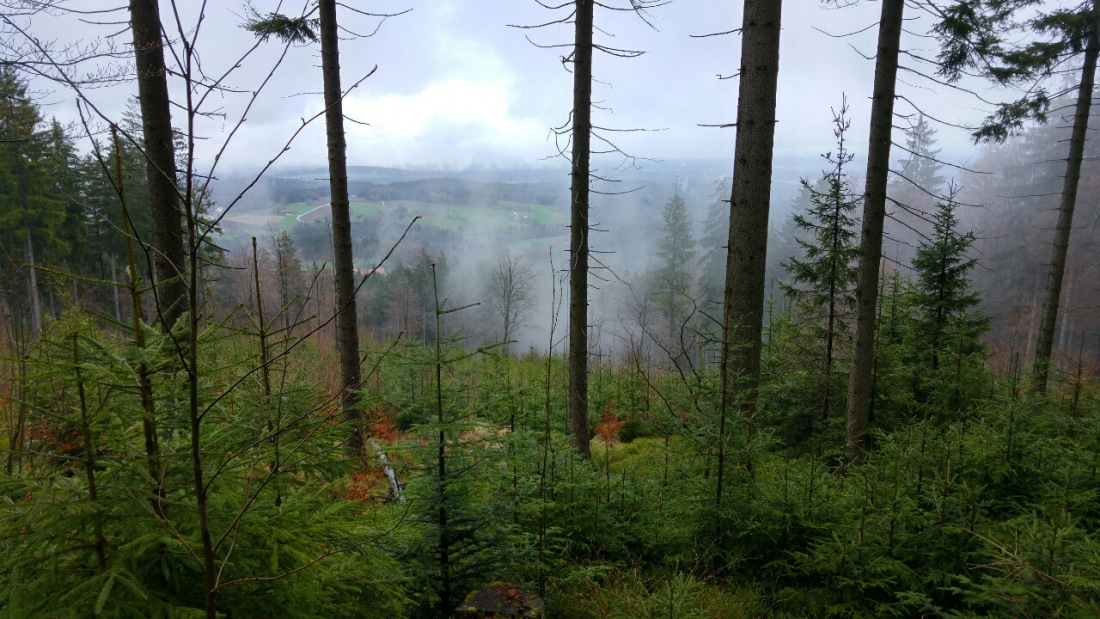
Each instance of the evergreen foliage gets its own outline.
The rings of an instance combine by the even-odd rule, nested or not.
[[[885,224],[884,253],[887,259],[899,264],[909,264],[913,260],[916,247],[926,238],[932,235],[932,227],[936,202],[943,198],[942,194],[947,180],[941,173],[945,166],[939,160],[940,150],[936,146],[938,132],[921,113],[905,130],[906,139],[905,146],[897,145],[902,151],[902,157],[898,159],[888,191],[889,201],[893,207]]]
[[[368,389],[370,407],[409,421],[406,430],[379,422],[371,427],[405,485],[404,502],[386,502],[386,483],[374,462],[348,463],[340,454],[341,431],[329,421],[338,413],[309,386],[332,358],[306,345],[288,367],[273,364],[275,392],[266,397],[256,367],[256,339],[210,329],[204,401],[246,376],[204,423],[204,455],[211,467],[210,518],[216,531],[237,530],[227,539],[225,580],[245,579],[218,592],[220,612],[290,616],[439,616],[442,531],[446,530],[452,601],[494,579],[535,587],[544,573],[548,609],[559,616],[594,617],[675,608],[684,616],[787,616],[791,617],[1087,615],[1097,602],[1093,495],[1097,490],[1092,452],[1100,443],[1096,385],[1083,375],[1076,398],[1061,404],[1012,396],[1012,385],[964,371],[963,389],[976,395],[963,415],[905,417],[916,398],[897,400],[914,374],[931,374],[929,357],[913,354],[927,346],[915,288],[897,277],[886,285],[878,394],[876,446],[865,463],[841,476],[833,465],[840,441],[777,448],[768,425],[800,404],[793,374],[775,371],[761,397],[768,402],[757,437],[749,445],[745,426],[732,427],[725,502],[714,508],[717,379],[705,371],[689,383],[674,375],[638,376],[642,367],[598,365],[591,398],[609,420],[648,416],[661,434],[625,442],[598,427],[591,467],[571,450],[564,416],[544,413],[564,408],[564,366],[560,358],[472,356],[444,332],[438,352],[417,342],[373,354],[366,365],[381,368]],[[69,616],[82,614],[131,615],[181,614],[201,606],[198,567],[187,550],[197,537],[186,459],[190,435],[178,403],[184,385],[168,373],[156,377],[165,516],[159,518],[141,439],[136,363],[163,363],[167,336],[148,328],[145,352],[75,316],[53,325],[30,377],[38,387],[30,394],[29,440],[12,475],[4,478],[3,530],[11,532],[1,573],[4,609],[19,615]],[[797,332],[780,320],[768,366],[797,368],[802,356],[781,343]],[[301,567],[327,550],[363,544],[271,582],[247,581]],[[232,525],[249,493],[255,498],[237,525]],[[888,371],[891,359],[903,359],[904,371]],[[941,376],[953,378],[954,364],[944,362]],[[891,297],[900,305],[891,324]],[[96,559],[101,538],[104,569]],[[447,463],[440,475],[440,445]]]
[[[283,230],[275,234],[270,240],[270,252],[280,307],[277,312],[282,318],[283,329],[289,329],[292,322],[296,322],[301,313],[305,296],[305,287],[302,278],[302,268],[293,239],[287,231]]]
[[[56,264],[65,259],[69,248],[62,232],[66,216],[71,209],[62,191],[69,176],[53,177],[59,166],[65,166],[70,146],[62,132],[53,131],[54,126],[47,126],[25,83],[11,65],[0,66],[0,194],[4,207],[0,213],[0,259],[8,282],[6,303],[26,316],[31,341],[36,339],[43,325],[44,301],[48,299],[44,263]]]
[[[695,243],[691,221],[687,212],[687,204],[678,185],[673,195],[666,203],[662,211],[662,222],[656,248],[659,265],[654,275],[656,281],[654,299],[664,318],[667,338],[666,344],[672,352],[682,350],[679,333],[691,311],[691,297],[694,277],[691,268],[695,254]]]
[[[1036,0],[959,0],[944,8],[941,20],[934,29],[941,45],[938,61],[938,73],[950,81],[956,81],[966,74],[978,73],[1003,84],[1024,84],[1039,78],[1050,77],[1067,56],[1079,54],[1085,50],[1086,42],[1096,25],[1094,2],[1084,1],[1071,8],[1045,7],[1030,11],[1041,3]],[[1054,95],[1043,83],[1030,88],[1020,99],[999,105],[973,134],[975,139],[1002,142],[1019,132],[1028,120],[1046,123]]]
[[[296,44],[316,43],[319,38],[318,32],[321,20],[308,16],[292,17],[282,14],[272,13],[262,16],[257,12],[253,11],[253,13],[244,25],[245,29],[251,32],[263,40],[273,36],[283,41]]]
[[[858,248],[855,244],[854,215],[858,200],[849,183],[845,167],[855,156],[847,150],[844,136],[851,124],[846,115],[846,103],[834,117],[834,135],[837,139],[837,153],[825,153],[823,157],[831,166],[818,183],[812,184],[806,179],[801,180],[802,190],[809,196],[810,206],[806,214],[796,213],[793,217],[796,228],[807,233],[808,240],[797,239],[803,258],[791,257],[783,266],[788,271],[792,284],[785,284],[784,288],[797,300],[801,309],[816,317],[823,314],[828,321],[840,321],[827,327],[840,331],[846,329],[842,316],[851,302],[855,277],[854,263],[858,255]]]
[[[854,214],[858,200],[849,184],[845,167],[855,156],[847,150],[845,137],[850,126],[846,99],[838,110],[834,110],[834,134],[837,146],[836,152],[822,155],[830,167],[815,186],[806,179],[801,180],[802,191],[808,195],[810,205],[806,214],[796,213],[793,218],[796,228],[805,232],[807,239],[796,238],[804,257],[792,257],[782,266],[788,271],[791,283],[783,285],[792,300],[792,312],[808,327],[814,339],[822,341],[819,351],[806,351],[821,361],[819,397],[813,399],[820,402],[819,418],[824,423],[830,416],[830,411],[840,399],[834,396],[840,390],[833,373],[836,353],[845,347],[854,298],[858,250],[856,239]]]
[[[128,207],[128,225],[139,248],[151,241],[151,224],[145,160],[141,152],[141,123],[135,100],[131,99],[127,110],[119,124],[121,134],[139,138],[135,144],[127,139],[109,141],[105,146],[93,141],[92,150],[83,157],[79,164],[82,187],[82,202],[86,205],[85,221],[90,229],[88,233],[98,251],[93,258],[106,268],[97,276],[114,278],[109,271],[112,267],[117,269],[126,262],[125,242],[120,232],[124,227],[118,203],[118,191],[123,191]],[[140,248],[137,256],[143,276],[151,268],[148,254]],[[121,178],[116,169],[116,153],[121,162]],[[152,281],[151,274],[145,280]]]
[[[988,328],[989,321],[976,311],[981,299],[971,289],[969,274],[977,263],[968,254],[976,238],[973,232],[959,233],[959,223],[955,213],[957,206],[951,199],[937,204],[933,237],[919,247],[913,262],[913,268],[917,276],[913,301],[918,313],[917,321],[918,351],[929,358],[927,365],[933,375],[939,373],[946,358],[957,358],[961,367],[963,357],[970,357],[984,350],[979,340]]]
[[[95,328],[87,319],[71,316],[53,324],[32,364],[34,380],[50,381],[51,389],[31,391],[29,440],[18,456],[17,472],[3,479],[5,505],[1,513],[6,542],[0,607],[15,616],[179,616],[200,613],[203,607],[201,565],[196,559],[198,524],[188,462],[192,439],[182,405],[185,388],[178,373],[159,375],[153,385],[158,411],[159,458],[165,465],[159,478],[150,477],[141,431],[142,407],[138,397],[136,364],[161,365],[171,349],[165,334],[145,327],[146,349]],[[221,608],[226,614],[297,616],[393,616],[403,597],[384,575],[397,569],[376,543],[388,526],[386,513],[343,499],[347,464],[333,448],[341,438],[317,392],[290,375],[275,396],[264,397],[257,382],[248,380],[254,349],[227,339],[211,326],[200,340],[221,342],[205,361],[218,363],[203,383],[204,405],[209,407],[201,453],[210,466],[207,501],[217,543]],[[373,564],[366,572],[349,566]]]
[[[362,286],[362,323],[376,329],[360,343],[365,377],[360,387],[370,432],[362,458],[347,458],[336,356],[328,345],[334,304],[327,270],[305,279],[302,261],[326,261],[331,243],[318,226],[276,231],[223,273],[215,294],[195,294],[191,329],[163,330],[145,316],[152,303],[147,177],[137,115],[122,120],[123,138],[80,153],[66,128],[45,118],[18,74],[0,67],[0,335],[6,374],[0,386],[0,615],[15,617],[446,617],[467,593],[497,580],[541,594],[550,617],[778,617],[1100,617],[1100,387],[1081,333],[1075,362],[1047,397],[1028,395],[1016,355],[990,354],[972,254],[977,237],[961,219],[954,189],[936,207],[910,266],[889,263],[879,287],[869,446],[863,461],[845,460],[837,425],[854,277],[854,193],[847,184],[846,107],[833,119],[838,146],[820,180],[800,187],[809,209],[782,228],[801,251],[787,262],[791,303],[770,308],[754,417],[723,413],[743,406],[746,394],[724,388],[715,364],[686,353],[662,368],[650,343],[630,333],[590,358],[586,404],[602,414],[598,422],[573,428],[568,420],[568,370],[556,321],[546,350],[504,355],[467,337],[486,328],[446,297],[467,293],[468,272],[449,273],[438,240],[458,237],[453,231],[426,231]],[[694,274],[712,310],[725,276],[730,183],[718,181],[698,256],[680,190],[665,204],[652,299],[666,320],[670,340],[688,325]],[[986,306],[1007,305],[1005,293],[1036,282],[1038,254],[1009,243],[1037,224],[1023,212],[1004,217],[998,239]],[[945,183],[930,124],[920,116],[908,134],[901,172],[923,191],[938,193]],[[1013,195],[1050,191],[1057,174],[1034,169],[1032,159],[1060,157],[1054,133],[1032,130],[1012,161]],[[1076,8],[1032,22],[1080,42],[1085,24]],[[1012,56],[993,38],[973,49],[1027,69],[1050,62],[1041,48],[1033,60]],[[272,27],[277,36],[314,38],[309,17]],[[972,9],[1032,7],[1020,2],[962,2]],[[694,334],[713,346],[720,325],[704,325]],[[1088,288],[1091,264],[1079,258],[1075,276]],[[497,308],[514,327],[522,313]],[[195,174],[181,161],[181,185]],[[531,277],[522,264],[510,277]]]
[[[948,181],[940,174],[944,166],[938,159],[941,149],[935,149],[937,130],[933,128],[923,114],[918,114],[916,122],[906,129],[906,143],[904,149],[906,155],[897,162],[901,165],[900,174],[911,184],[929,194],[937,195]]]

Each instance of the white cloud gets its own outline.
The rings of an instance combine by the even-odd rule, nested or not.
[[[374,160],[381,149],[400,160],[388,163],[442,163],[465,157],[461,151],[497,149],[500,155],[516,157],[526,155],[526,150],[545,139],[546,127],[538,120],[517,114],[514,105],[513,85],[506,79],[487,79],[471,80],[453,79],[429,84],[418,92],[405,95],[352,96],[345,103],[345,114],[352,119],[370,126],[347,123],[350,160],[380,164],[385,162]],[[439,152],[440,146],[446,146],[446,153]]]
[[[512,99],[508,85],[499,81],[465,81],[454,80],[431,84],[414,95],[384,95],[376,97],[353,98],[345,105],[345,112],[357,120],[361,119],[372,124],[373,129],[357,130],[357,133],[386,135],[398,138],[418,137],[429,126],[439,121],[465,122],[480,125],[489,131],[508,137],[521,137],[529,133],[536,125],[534,121],[510,116]]]

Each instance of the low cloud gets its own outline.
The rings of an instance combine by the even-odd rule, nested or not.
[[[547,134],[544,122],[516,113],[512,84],[507,80],[470,80],[455,79],[430,84],[414,94],[351,97],[345,104],[345,114],[354,121],[369,123],[369,127],[348,122],[349,160],[365,163],[400,165],[414,163],[424,165],[453,164],[456,158],[533,158],[532,146],[541,145]]]

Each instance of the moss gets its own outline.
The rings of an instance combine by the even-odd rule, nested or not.
[[[470,593],[456,611],[455,618],[514,617],[525,617],[535,619],[544,618],[543,603],[537,596],[517,587],[501,582],[495,582]]]

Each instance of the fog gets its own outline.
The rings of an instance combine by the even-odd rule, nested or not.
[[[557,17],[534,2],[519,0],[377,2],[371,11],[410,12],[383,21],[344,10],[343,71],[349,162],[362,195],[355,230],[358,267],[378,265],[416,215],[424,215],[384,266],[388,274],[424,258],[446,264],[445,287],[450,306],[482,303],[449,320],[479,346],[492,341],[500,329],[486,303],[487,280],[498,257],[506,248],[530,265],[536,302],[517,337],[516,349],[547,348],[553,309],[549,298],[569,260],[567,143],[554,131],[569,118],[572,79],[557,48],[572,38],[568,23],[530,31],[509,26],[541,24]],[[593,162],[594,188],[592,208],[594,268],[591,319],[603,346],[631,339],[626,329],[645,304],[645,277],[659,267],[655,246],[661,232],[661,209],[679,186],[699,242],[717,181],[731,173],[734,130],[708,126],[735,122],[739,40],[734,36],[702,37],[738,27],[739,5],[680,0],[651,10],[648,24],[629,12],[604,12],[597,18],[603,43],[646,53],[631,59],[597,56],[596,122],[614,146]],[[216,214],[224,217],[220,244],[232,251],[248,245],[248,238],[288,230],[299,244],[300,259],[307,271],[326,262],[324,213],[300,220],[327,201],[320,76],[316,47],[257,43],[241,26],[248,12],[242,3],[208,4],[200,20],[197,3],[179,3],[169,26],[170,55],[179,53],[181,36],[193,40],[205,76],[225,75],[217,90],[195,86],[195,170],[211,177]],[[1050,201],[1020,185],[1011,170],[1025,169],[1056,185],[1058,152],[1032,165],[1012,159],[1013,148],[1036,152],[1037,130],[1002,147],[976,147],[968,130],[992,109],[992,103],[1015,95],[970,78],[953,88],[934,77],[935,41],[927,37],[928,16],[918,13],[907,23],[894,140],[901,144],[921,113],[933,129],[943,185],[919,198],[896,179],[892,192],[904,206],[893,208],[885,255],[903,272],[928,231],[927,214],[950,182],[960,185],[961,219],[977,235],[975,283],[984,290],[1034,299],[1043,268],[1005,266],[1025,253],[1042,265],[1043,243],[1033,232],[1049,228]],[[851,107],[849,180],[858,189],[865,160],[877,3],[858,3],[842,8],[788,2],[782,37],[771,221],[769,278],[782,280],[779,264],[798,253],[790,217],[801,209],[799,179],[815,181],[827,165],[817,156],[834,148],[829,119],[846,94]],[[114,67],[126,74],[128,32],[118,30],[124,11],[97,18],[55,11],[31,16],[10,15],[4,28],[9,50],[27,45],[30,31],[47,48],[60,51],[70,44],[112,46],[121,54],[30,75],[46,114],[68,122],[73,133],[102,140],[107,123],[119,119],[135,88],[129,80],[82,84],[78,98],[67,81]],[[1026,348],[1034,330],[1030,309],[992,301],[996,330]],[[1079,291],[1064,320],[1065,343],[1094,330],[1088,296]],[[185,89],[175,74],[171,83],[177,126],[185,126]],[[256,2],[257,11],[301,12],[303,4]],[[697,245],[693,274],[700,276],[699,259],[723,247]],[[1070,270],[1083,282],[1093,268],[1084,262]],[[108,2],[86,2],[81,9],[111,8]],[[904,165],[905,153],[895,149],[893,165]],[[1091,244],[1095,224],[1079,234]],[[383,303],[367,301],[373,312],[388,310]],[[514,196],[516,187],[529,188],[533,196]]]

